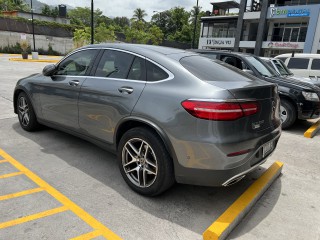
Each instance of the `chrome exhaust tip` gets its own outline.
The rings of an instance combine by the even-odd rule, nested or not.
[[[241,175],[243,176],[236,176],[232,178],[231,178],[222,184],[222,186],[227,187],[227,186],[231,186],[231,185],[235,184],[243,179],[246,175]]]

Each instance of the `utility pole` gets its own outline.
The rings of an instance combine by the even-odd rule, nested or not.
[[[94,5],[93,0],[91,0],[91,44],[94,44]]]
[[[33,7],[33,1],[31,0],[31,14],[32,28],[33,42],[33,51],[36,52],[35,44],[35,40],[34,27],[34,22]]]
[[[197,24],[198,10],[199,12],[198,1],[200,0],[197,0],[196,10],[195,14],[194,27],[193,39],[192,43],[192,47],[194,50],[195,46],[194,46],[195,44],[195,40],[196,32]]]

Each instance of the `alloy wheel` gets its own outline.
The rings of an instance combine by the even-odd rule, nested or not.
[[[155,154],[151,146],[145,141],[139,138],[132,138],[126,142],[123,148],[122,153],[122,166],[126,175],[131,182],[135,185],[139,187],[144,188],[151,186],[155,181],[157,177],[158,170],[157,159]]]
[[[28,126],[28,125],[30,121],[30,116],[29,107],[27,102],[25,98],[23,96],[19,98],[18,113],[20,121],[23,126]]]

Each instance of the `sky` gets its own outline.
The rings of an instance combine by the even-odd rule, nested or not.
[[[148,15],[145,19],[148,21],[150,20],[152,15],[154,14],[153,11],[157,11],[160,12],[177,6],[182,7],[189,11],[192,7],[196,5],[197,0],[162,0],[160,1],[148,0],[94,0],[94,9],[98,8],[103,11],[103,14],[109,17],[125,16],[132,19],[133,11],[137,8],[141,8],[145,10]],[[54,1],[50,0],[39,0],[42,2],[50,5],[67,4],[73,7],[91,7],[91,0],[73,0],[75,1],[57,0]],[[209,3],[218,0],[199,0],[199,6],[201,6],[203,11],[212,11],[212,5]]]

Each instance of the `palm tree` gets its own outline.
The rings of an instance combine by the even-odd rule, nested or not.
[[[134,14],[133,15],[132,20],[142,21],[145,22],[144,17],[148,16],[147,15],[147,13],[145,12],[146,11],[140,8],[138,8],[134,10]]]

